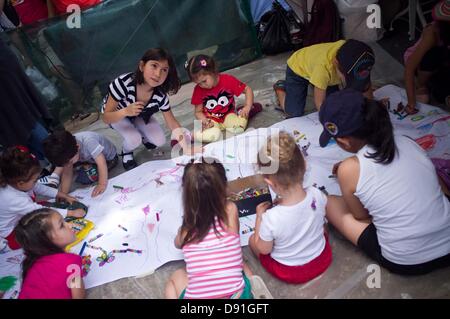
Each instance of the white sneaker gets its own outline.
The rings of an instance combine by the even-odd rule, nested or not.
[[[58,188],[60,183],[60,178],[57,174],[53,173],[51,175],[45,176],[38,179],[38,183],[40,183],[53,188]]]

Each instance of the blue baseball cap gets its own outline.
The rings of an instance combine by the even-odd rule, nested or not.
[[[319,115],[319,119],[324,129],[320,136],[319,141],[321,147],[325,147],[331,138],[342,137],[347,136],[359,129],[364,123],[362,112],[362,107],[364,103],[364,95],[359,91],[348,88],[329,95],[320,107]]]
[[[349,38],[341,47],[338,51],[336,57],[339,64],[339,68],[344,75],[346,83],[346,88],[352,88],[362,92],[367,91],[370,87],[371,80],[370,75],[372,69],[375,63],[375,56],[372,48],[363,42]]]

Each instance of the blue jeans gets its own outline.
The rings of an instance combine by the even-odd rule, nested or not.
[[[44,128],[42,124],[38,122],[37,121],[34,127],[31,132],[30,137],[27,142],[27,145],[30,149],[31,153],[32,153],[37,156],[38,160],[43,160],[46,158],[45,157],[42,145],[43,140],[49,135],[48,131]]]
[[[289,117],[299,117],[303,115],[305,107],[308,90],[309,82],[308,80],[298,75],[294,72],[287,65],[286,74],[285,89],[286,93],[285,102],[285,111]],[[336,85],[327,88],[326,93],[327,97],[330,94],[339,90],[339,87]]]

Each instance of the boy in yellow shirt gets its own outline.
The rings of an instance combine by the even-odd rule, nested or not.
[[[352,88],[362,92],[368,97],[372,97],[370,72],[375,62],[375,57],[372,49],[366,44],[360,41],[351,39],[327,43],[322,43],[303,48],[293,53],[287,62],[286,76],[286,80],[284,84],[285,97],[278,95],[280,106],[289,117],[295,117],[302,116],[305,108],[307,92],[309,84],[314,85],[314,102],[318,111],[326,96],[331,93],[339,90],[339,86],[347,88]],[[274,85],[276,92],[280,85],[280,81]]]

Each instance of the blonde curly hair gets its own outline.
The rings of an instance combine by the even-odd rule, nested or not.
[[[293,185],[303,182],[303,178],[305,173],[305,162],[301,152],[294,139],[290,134],[282,131],[278,134],[268,137],[266,144],[261,149],[258,154],[258,165],[262,174],[266,177],[270,178],[274,178],[279,185],[284,188],[288,188]],[[276,173],[268,173],[266,168],[270,167],[272,168],[278,166]]]

